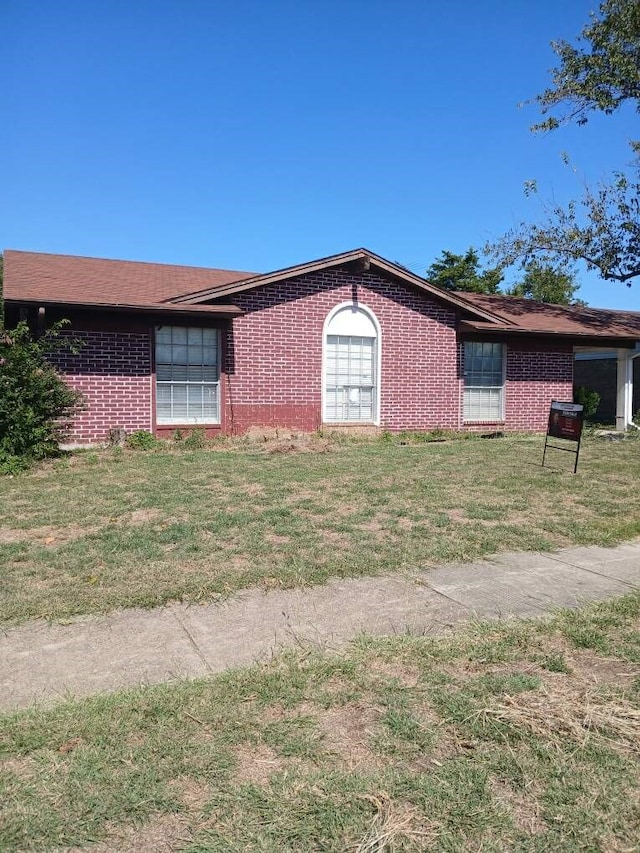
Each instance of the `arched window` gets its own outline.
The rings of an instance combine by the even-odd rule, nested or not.
[[[338,306],[328,316],[324,326],[324,391],[323,418],[324,422],[379,423],[379,374],[380,332],[378,323],[373,313],[357,303],[348,302]]]

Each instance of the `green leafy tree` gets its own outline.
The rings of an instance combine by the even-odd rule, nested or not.
[[[580,289],[575,280],[575,273],[549,264],[544,264],[537,261],[531,261],[524,269],[525,274],[522,280],[505,290],[506,295],[527,298],[537,302],[554,304],[573,305],[586,305],[583,301],[575,298],[575,294]]]
[[[497,267],[481,270],[480,265],[479,253],[472,246],[464,255],[456,254],[446,250],[431,264],[426,273],[426,277],[431,283],[449,291],[462,291],[491,294],[499,293],[499,286],[503,278],[501,270]]]
[[[611,114],[626,101],[636,101],[636,109],[640,111],[640,2],[636,0],[607,0],[600,5],[600,16],[592,13],[591,20],[577,39],[578,47],[562,40],[550,43],[560,62],[559,66],[551,71],[553,85],[535,98],[544,116],[559,106],[565,111],[560,117],[551,115],[533,129],[549,130],[570,122],[587,123],[589,113],[595,111]]]
[[[60,440],[64,436],[70,417],[82,404],[81,395],[66,384],[47,359],[54,351],[77,347],[75,342],[62,334],[65,322],[61,320],[36,340],[26,323],[21,321],[14,330],[0,330],[0,470],[13,470],[23,464],[55,454]]]
[[[539,224],[522,223],[486,249],[503,264],[510,265],[519,260],[525,265],[551,257],[558,264],[567,267],[578,261],[583,261],[588,269],[595,271],[604,279],[628,284],[640,274],[640,170],[633,180],[620,172],[615,174],[612,182],[599,184],[595,189],[587,188],[579,203],[572,201],[565,207],[555,205],[547,210],[547,220]]]
[[[637,159],[627,173],[620,171],[614,173],[611,180],[586,189],[581,199],[565,207],[554,205],[546,209],[546,220],[539,224],[522,223],[486,250],[502,263],[510,264],[519,259],[526,265],[535,260],[551,257],[559,264],[569,265],[580,260],[604,279],[629,283],[640,274],[640,169]],[[533,130],[553,130],[571,121],[586,125],[590,111],[600,111],[610,115],[628,100],[640,112],[640,0],[605,0],[577,40],[577,47],[560,40],[551,44],[561,63],[552,72],[553,85],[535,99],[544,115],[549,116]],[[535,182],[527,182],[526,192],[535,192]],[[640,143],[631,142],[635,154],[640,153]],[[565,111],[558,117],[549,113],[557,108]]]

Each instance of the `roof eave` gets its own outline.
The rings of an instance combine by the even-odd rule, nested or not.
[[[14,298],[6,297],[5,304],[14,306],[54,308],[59,309],[70,309],[84,311],[96,311],[130,313],[143,313],[155,315],[180,314],[182,316],[203,316],[225,318],[231,318],[244,314],[243,310],[234,305],[226,304],[187,306],[168,304],[147,304],[111,303],[64,301],[59,300],[27,298]]]
[[[631,333],[627,334],[597,333],[590,331],[579,332],[557,331],[546,329],[530,329],[514,326],[491,326],[482,323],[462,322],[458,328],[461,333],[505,336],[516,337],[542,337],[567,342],[579,340],[581,344],[590,343],[605,346],[616,345],[623,348],[634,347],[640,336],[635,336]]]

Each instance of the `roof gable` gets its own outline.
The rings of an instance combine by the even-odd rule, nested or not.
[[[451,293],[433,285],[402,266],[389,261],[364,248],[354,250],[264,274],[257,275],[172,299],[172,304],[198,304],[244,292],[332,268],[354,265],[363,270],[373,269],[387,276],[400,281],[436,299],[473,316],[490,321],[498,319],[490,310],[469,303],[457,294]]]

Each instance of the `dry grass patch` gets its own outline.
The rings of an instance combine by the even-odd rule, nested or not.
[[[139,824],[112,827],[108,830],[106,839],[91,846],[91,853],[170,853],[182,849],[192,841],[193,837],[186,816],[179,814],[162,814],[152,816],[149,820]],[[86,847],[73,847],[65,849],[64,853],[81,853]]]
[[[492,796],[501,807],[505,809],[517,828],[529,836],[534,836],[544,832],[545,824],[541,816],[541,806],[536,791],[529,789],[525,792],[516,790],[504,780],[494,777],[489,780],[489,789]]]
[[[57,547],[98,532],[102,528],[97,525],[87,526],[70,525],[63,527],[50,526],[30,528],[6,528],[0,529],[0,544],[31,543],[47,547]]]
[[[492,705],[477,712],[478,718],[486,722],[489,718],[519,729],[526,728],[535,736],[556,743],[569,739],[584,748],[589,739],[603,739],[612,745],[640,753],[640,709],[624,698],[611,699],[594,690],[586,691],[575,685],[556,679],[552,688],[545,686],[535,692],[507,696]]]
[[[440,833],[440,827],[434,822],[427,820],[417,807],[408,803],[392,799],[384,791],[374,795],[365,795],[365,799],[375,807],[375,815],[365,835],[354,848],[355,853],[382,853],[386,851],[421,851],[427,849],[437,840]]]
[[[369,671],[369,676],[373,681],[381,679],[387,680],[392,679],[398,682],[405,688],[415,688],[419,683],[421,676],[421,669],[415,665],[405,661],[399,660],[394,661],[377,659],[372,659]]]
[[[208,801],[211,795],[211,786],[206,782],[201,779],[188,776],[181,776],[176,779],[171,780],[168,787],[176,796],[180,801],[184,808],[189,812],[200,812],[204,807]]]
[[[234,781],[239,784],[248,783],[259,785],[267,785],[274,774],[284,771],[287,766],[291,766],[291,760],[286,760],[276,754],[274,749],[262,743],[255,744],[243,743],[234,748],[233,753],[236,764],[234,772]]]
[[[150,523],[164,517],[161,511],[156,508],[140,508],[132,511],[117,519],[119,523],[136,526]]]
[[[381,712],[380,708],[374,707],[365,702],[350,702],[344,705],[330,708],[319,712],[317,716],[317,723],[321,732],[324,748],[335,757],[350,771],[368,772],[374,769],[378,770],[387,762],[372,749],[371,741],[380,731],[379,719]]]

